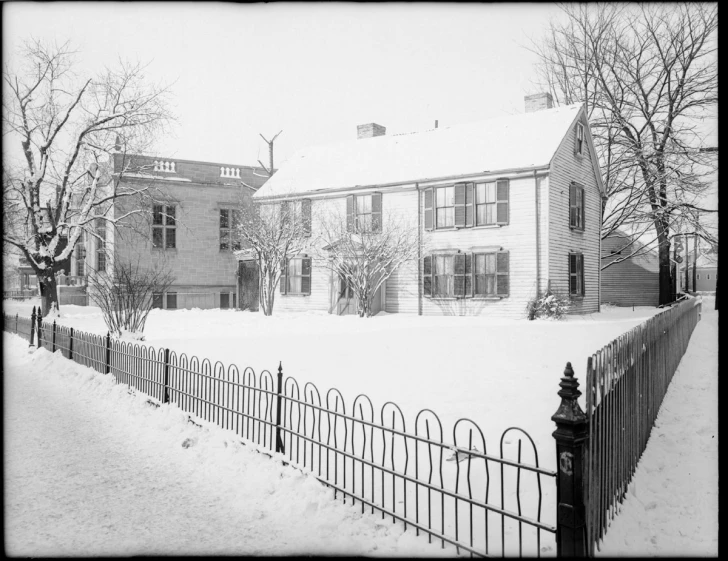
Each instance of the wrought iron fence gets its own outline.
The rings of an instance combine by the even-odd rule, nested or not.
[[[284,378],[281,366],[275,376],[266,370],[257,375],[250,367],[243,370],[174,352],[77,331],[37,319],[38,347],[61,351],[64,356],[103,373],[111,373],[118,383],[126,384],[162,403],[173,403],[189,414],[216,424],[265,449],[282,454],[291,464],[309,471],[346,502],[398,522],[433,540],[454,545],[458,551],[480,556],[540,556],[544,548],[553,552],[546,542],[555,540],[555,507],[544,508],[544,485],[554,485],[556,472],[540,466],[537,448],[530,435],[513,426],[502,433],[497,448],[488,450],[483,430],[470,419],[459,419],[447,434],[438,416],[428,408],[419,412],[409,428],[398,405],[388,401],[377,411],[367,395],[356,396],[349,410],[341,392],[334,388],[322,395],[314,384],[306,383],[302,389],[293,377]],[[33,343],[33,322],[5,315],[5,329],[20,334]]]
[[[587,368],[586,399],[588,426],[586,512],[587,544],[589,556],[593,556],[617,511],[617,505],[622,502],[641,456],[644,451],[659,410],[673,376],[686,350],[692,333],[700,317],[702,304],[700,299],[688,299],[655,316],[614,340],[588,359]]]

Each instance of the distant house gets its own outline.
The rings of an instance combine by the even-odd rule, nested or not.
[[[602,240],[602,267],[606,266],[601,273],[601,302],[621,306],[659,306],[659,259],[656,251],[647,249],[628,234],[618,231]]]
[[[699,254],[695,268],[695,277],[693,277],[693,251],[688,254],[687,264],[689,264],[687,289],[691,291],[704,292],[712,292],[716,290],[718,269],[716,256],[713,254]],[[684,268],[681,277],[681,285],[685,291],[685,275]]]
[[[167,266],[176,280],[167,292],[155,295],[154,306],[167,309],[188,308],[233,308],[237,306],[237,291],[236,276],[238,264],[233,252],[241,248],[234,230],[240,207],[269,178],[263,168],[186,160],[114,154],[111,179],[146,191],[155,198],[147,203],[145,215],[126,220],[122,228],[114,228],[106,221],[97,218],[94,231],[80,243],[72,261],[71,272],[75,274],[90,274],[95,271],[111,275],[114,259],[137,261],[142,267]],[[137,207],[140,199],[128,198],[115,200],[110,216],[120,217]]]
[[[526,97],[526,113],[465,125],[438,128],[424,132],[387,136],[385,127],[374,123],[358,126],[358,139],[335,145],[305,149],[286,162],[269,181],[252,196],[257,202],[275,204],[298,200],[312,222],[311,246],[317,243],[317,217],[336,213],[347,217],[348,228],[382,223],[388,212],[406,218],[419,230],[420,258],[400,267],[383,285],[374,305],[387,312],[524,317],[528,301],[550,289],[571,298],[573,314],[599,311],[601,201],[604,190],[584,108],[580,104],[554,108],[549,94]],[[326,268],[325,258],[315,258],[316,252],[305,251],[288,260],[275,310],[327,310],[333,314],[349,313],[350,290]],[[255,269],[252,261],[245,267]]]

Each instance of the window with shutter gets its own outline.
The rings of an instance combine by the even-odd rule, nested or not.
[[[303,232],[304,236],[311,236],[311,199],[303,199],[301,202],[302,218]]]
[[[156,308],[161,309],[163,308],[163,294],[158,292],[156,292],[152,294],[152,308]]]
[[[372,199],[372,232],[376,233],[380,233],[382,230],[382,193],[374,193],[371,195]]]
[[[177,293],[175,292],[167,292],[166,295],[167,304],[166,308],[169,309],[176,309],[177,307]]]
[[[474,183],[467,183],[465,193],[466,193],[465,202],[465,227],[472,227],[474,224]]]
[[[488,182],[486,183],[478,183],[475,188],[476,210],[476,226],[496,224],[496,182]]]
[[[583,186],[576,183],[572,182],[569,189],[569,224],[572,229],[584,230],[584,214],[585,194]]]
[[[498,296],[508,296],[509,292],[509,252],[498,252],[496,260],[497,279],[496,282],[496,291]]]
[[[584,127],[582,123],[577,123],[575,130],[575,154],[582,157],[584,150]]]
[[[456,227],[465,227],[466,223],[466,184],[462,183],[454,185],[453,189],[453,207],[454,225]]]
[[[433,188],[428,189],[424,190],[424,224],[425,230],[433,230],[434,226],[434,203]]]
[[[288,260],[286,265],[283,269],[281,277],[281,294],[311,294],[311,258],[294,258]]]
[[[570,296],[585,296],[584,275],[583,254],[577,253],[569,253],[569,292]]]
[[[301,271],[301,293],[308,295],[311,293],[311,258],[304,258],[300,261],[302,262]]]
[[[425,256],[423,259],[423,292],[424,296],[431,297],[432,295],[432,256]]]
[[[437,228],[452,228],[455,224],[455,186],[449,186],[447,187],[440,187],[436,189],[435,196],[435,220]]]
[[[496,220],[497,224],[504,225],[509,223],[509,180],[497,180],[496,197]]]
[[[509,252],[503,250],[502,252],[482,253],[474,254],[473,259],[473,294],[476,296],[487,297],[504,297],[509,295]]]
[[[220,308],[223,309],[228,309],[229,307],[229,293],[227,292],[221,292],[220,295]]]
[[[353,194],[346,197],[347,226],[347,232],[354,232],[355,226],[354,221],[355,221],[354,198]]]

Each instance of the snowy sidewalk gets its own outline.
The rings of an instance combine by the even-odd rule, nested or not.
[[[301,473],[235,442],[233,435],[214,427],[201,429],[189,423],[179,410],[167,406],[157,410],[106,377],[42,349],[29,353],[27,342],[4,332],[5,535],[7,556],[192,555],[311,555],[452,556],[455,550],[428,544],[427,539],[373,515],[361,515],[360,509],[333,499],[333,492]]]
[[[704,298],[702,318],[694,330],[688,348],[668,389],[649,440],[620,512],[610,526],[598,556],[718,556],[718,313],[714,309],[714,298]]]

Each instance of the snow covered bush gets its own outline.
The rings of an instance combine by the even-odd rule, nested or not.
[[[130,338],[143,340],[143,331],[148,314],[154,306],[155,297],[160,297],[167,290],[174,280],[169,270],[163,267],[147,268],[143,267],[138,263],[115,261],[109,273],[94,272],[88,276],[89,296],[101,310],[109,332],[116,337],[121,337],[126,334]]]
[[[559,319],[568,311],[570,304],[568,299],[553,292],[549,289],[543,296],[530,300],[527,305],[527,319],[531,320],[544,318]]]

